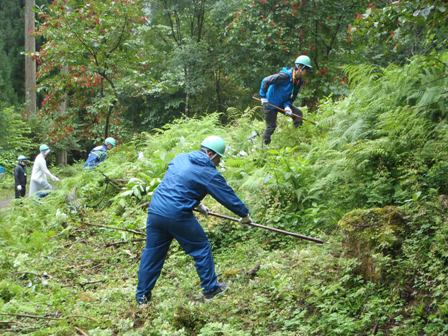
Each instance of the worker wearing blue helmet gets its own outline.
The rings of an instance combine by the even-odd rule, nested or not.
[[[168,250],[173,239],[177,240],[183,250],[193,258],[205,299],[210,299],[225,291],[228,287],[223,283],[218,283],[211,247],[206,235],[193,213],[195,207],[204,214],[208,215],[208,209],[201,202],[204,197],[209,194],[227,208],[242,217],[241,222],[250,223],[249,211],[245,205],[236,195],[216,168],[224,155],[225,147],[224,140],[217,136],[211,136],[204,139],[199,150],[176,156],[170,163],[167,171],[162,181],[155,191],[148,209],[146,245],[141,257],[140,267],[138,273],[138,283],[136,291],[136,300],[139,305],[147,303],[151,297],[151,292],[154,287],[162,269]]]
[[[267,146],[271,141],[271,137],[275,130],[277,125],[277,119],[278,107],[285,110],[285,114],[293,118],[294,126],[297,127],[302,124],[301,114],[301,110],[292,105],[297,96],[303,84],[303,81],[307,74],[312,71],[311,61],[309,57],[305,55],[301,55],[295,59],[294,68],[288,68],[284,67],[281,71],[277,73],[264,78],[261,83],[259,94],[263,108],[266,124],[266,128],[263,137],[263,141]],[[294,114],[300,116],[295,118]]]
[[[92,149],[88,156],[88,157],[84,165],[84,169],[90,169],[94,168],[102,162],[107,158],[107,151],[115,147],[116,145],[116,141],[113,137],[109,137],[107,138],[106,138],[103,144]]]

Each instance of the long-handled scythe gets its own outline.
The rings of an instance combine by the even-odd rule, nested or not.
[[[266,226],[252,222],[250,223],[244,223],[244,224],[255,227],[260,228],[278,233],[291,236],[296,238],[314,242],[315,243],[322,244],[325,242],[317,238],[310,237],[296,233],[272,227]],[[209,215],[224,219],[227,219],[236,222],[240,223],[240,220],[237,218],[208,211],[208,215]],[[194,210],[199,212],[199,210],[195,209]]]

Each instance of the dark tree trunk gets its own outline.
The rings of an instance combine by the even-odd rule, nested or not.
[[[33,10],[35,6],[35,0],[25,0],[25,72],[25,96],[26,112],[28,117],[34,116],[37,112],[36,97],[36,63],[32,56],[36,50],[35,43],[35,39],[34,35],[35,27],[34,19],[35,19]]]

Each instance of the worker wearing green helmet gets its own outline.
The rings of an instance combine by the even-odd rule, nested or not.
[[[59,178],[55,176],[48,170],[46,162],[46,158],[50,152],[49,146],[45,144],[41,144],[39,148],[40,153],[36,157],[33,165],[30,184],[30,189],[29,194],[31,196],[41,191],[48,191],[54,188],[48,183],[48,177],[55,181],[59,181]]]
[[[115,147],[117,143],[115,139],[111,137],[107,137],[109,138],[106,138],[103,144],[92,149],[84,165],[84,169],[90,169],[94,168],[102,162],[107,158],[107,151]]]
[[[170,245],[173,239],[177,240],[184,251],[193,257],[205,299],[211,299],[225,291],[227,287],[225,283],[218,282],[211,247],[206,235],[193,213],[195,207],[204,214],[208,215],[208,209],[201,202],[204,197],[209,194],[220,203],[230,210],[239,215],[242,223],[251,223],[249,211],[245,205],[236,195],[216,168],[224,154],[226,147],[224,140],[220,137],[212,135],[202,141],[200,150],[178,155],[168,164],[168,169],[162,181],[154,192],[148,209],[146,245],[141,257],[136,294],[136,300],[139,305],[146,304],[151,298],[151,292],[159,276]]]
[[[277,73],[264,78],[261,83],[259,94],[263,108],[266,123],[266,127],[263,138],[264,145],[271,143],[271,137],[275,130],[277,125],[277,118],[278,108],[283,109],[287,115],[293,119],[294,127],[299,127],[302,123],[302,112],[296,107],[292,105],[297,96],[304,82],[304,78],[312,71],[311,59],[305,55],[301,55],[295,59],[293,68],[284,67],[281,71]]]

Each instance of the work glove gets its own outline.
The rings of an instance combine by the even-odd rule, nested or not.
[[[262,106],[263,104],[268,103],[268,100],[266,98],[262,98],[260,99],[261,101]]]
[[[22,190],[22,186],[20,185],[18,185],[17,188],[18,191],[21,191]]]
[[[239,221],[241,224],[251,224],[252,222],[252,220],[250,216],[248,215],[246,216],[241,218]]]
[[[290,116],[294,115],[293,114],[293,113],[290,107],[288,106],[284,108],[285,114],[285,115]]]
[[[210,209],[204,205],[205,204],[200,203],[197,208],[199,211],[201,213],[206,216],[208,216]]]

